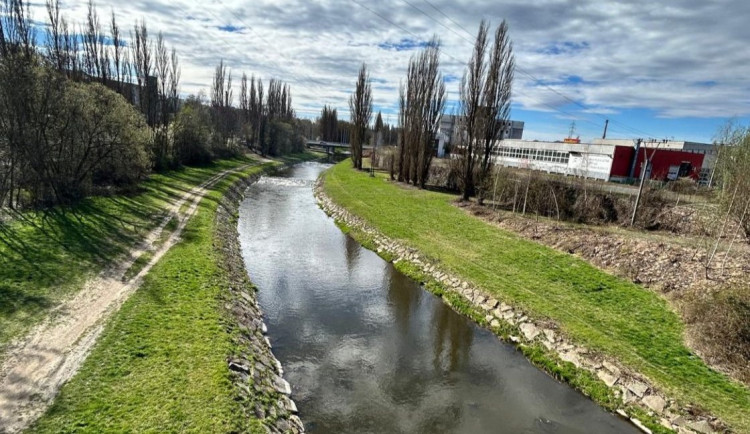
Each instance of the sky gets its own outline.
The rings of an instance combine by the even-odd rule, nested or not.
[[[488,20],[494,29],[504,18],[509,24],[516,64],[511,119],[525,121],[524,140],[559,140],[567,136],[574,121],[576,136],[587,142],[602,135],[606,118],[610,120],[608,138],[655,138],[712,142],[719,127],[731,119],[743,124],[750,124],[750,24],[750,1],[744,0],[629,0],[625,2],[540,0],[376,0],[192,0],[95,0],[95,4],[104,24],[114,10],[120,28],[130,29],[137,20],[144,19],[152,36],[161,30],[168,45],[176,49],[182,65],[181,93],[185,95],[209,90],[214,67],[222,60],[231,68],[237,89],[242,72],[265,79],[276,78],[291,84],[294,107],[300,117],[317,118],[324,103],[338,107],[340,117],[348,118],[348,97],[354,88],[359,66],[365,61],[372,79],[375,112],[382,111],[386,122],[396,123],[399,85],[405,77],[409,60],[435,34],[441,40],[441,67],[448,93],[447,113],[456,107],[459,87],[481,19]],[[69,21],[82,23],[86,13],[86,1],[61,0],[61,10]],[[32,18],[41,24],[47,20],[43,1],[31,2]]]

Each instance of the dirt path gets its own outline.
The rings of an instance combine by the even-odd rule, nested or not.
[[[23,430],[39,417],[51,403],[62,385],[75,374],[89,353],[104,327],[105,319],[118,310],[123,303],[138,287],[143,277],[179,239],[184,227],[197,210],[200,201],[212,185],[230,173],[244,169],[247,165],[239,168],[223,171],[187,192],[169,207],[167,215],[158,227],[151,231],[140,244],[132,249],[127,257],[112,266],[85,284],[82,290],[55,310],[48,320],[36,327],[25,337],[9,347],[7,358],[0,368],[0,433],[13,433]],[[126,280],[125,275],[136,259],[148,251],[154,252],[151,260],[132,278]],[[171,218],[177,218],[178,226],[160,246],[155,245]],[[184,204],[190,205],[182,210]]]

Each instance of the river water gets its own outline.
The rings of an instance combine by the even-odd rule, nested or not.
[[[318,163],[302,163],[274,177],[264,177],[250,187],[240,209],[239,230],[245,263],[252,281],[259,287],[259,302],[266,317],[274,353],[282,363],[307,430],[313,433],[639,433],[632,425],[608,413],[587,398],[532,366],[519,351],[455,312],[388,263],[341,232],[317,206],[312,193],[313,181],[329,166]]]

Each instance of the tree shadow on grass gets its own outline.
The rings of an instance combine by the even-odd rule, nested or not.
[[[143,204],[128,198],[109,198],[97,201],[85,200],[73,207],[68,208],[58,207],[32,213],[19,213],[14,222],[0,225],[0,281],[16,282],[34,291],[70,282],[83,273],[110,264],[115,257],[125,252],[140,236],[143,230],[156,225],[155,217],[160,211],[156,206]]]
[[[0,284],[0,316],[7,317],[15,313],[19,310],[30,311],[36,311],[48,309],[54,304],[48,297],[30,294],[16,289],[4,284]]]
[[[173,203],[194,186],[208,179],[217,169],[209,167],[205,171],[187,170],[160,175],[146,182],[137,194],[84,199],[73,206],[48,208],[43,210],[12,214],[12,220],[0,223],[0,315],[10,319],[22,311],[32,315],[50,308],[63,292],[50,292],[59,289],[64,290],[90,272],[96,272],[113,263],[117,256],[125,252],[140,240],[144,232],[157,226],[165,216],[163,202]],[[184,240],[189,241],[198,236],[188,229],[183,235]],[[217,200],[206,195],[211,202]]]

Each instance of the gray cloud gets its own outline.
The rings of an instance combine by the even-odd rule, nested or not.
[[[208,88],[214,66],[223,58],[237,77],[243,72],[266,78],[277,77],[292,84],[296,106],[309,112],[319,109],[324,103],[333,104],[345,111],[348,88],[352,88],[360,62],[367,62],[375,79],[375,103],[395,108],[399,84],[413,50],[384,49],[380,45],[409,39],[426,40],[435,32],[443,43],[443,71],[446,76],[461,78],[479,20],[485,18],[496,24],[504,17],[510,24],[518,66],[515,100],[516,107],[547,111],[570,104],[566,100],[522,73],[526,72],[598,113],[615,113],[622,109],[645,108],[665,117],[720,117],[750,114],[750,78],[750,51],[746,47],[750,32],[746,19],[750,14],[750,1],[738,0],[715,2],[688,0],[656,3],[644,0],[618,2],[549,0],[544,2],[441,0],[428,0],[470,34],[459,27],[423,0],[407,1],[442,24],[438,24],[402,0],[367,2],[360,0],[259,0],[251,3],[239,0],[222,0],[207,2],[152,0],[118,1],[98,0],[97,7],[104,19],[113,8],[122,27],[129,30],[137,19],[145,18],[152,34],[163,31],[169,44],[176,48],[183,64],[183,93],[195,93]],[[64,13],[76,22],[85,17],[85,2],[66,0]],[[35,20],[46,17],[43,7],[36,5],[31,7]],[[218,29],[227,25],[243,29],[239,32],[226,32]],[[459,80],[449,82],[449,90],[456,91]],[[580,77],[583,81],[567,81],[570,76]]]

